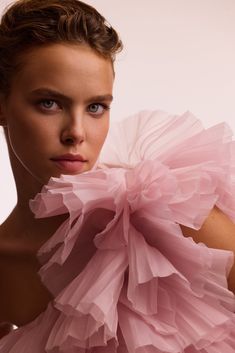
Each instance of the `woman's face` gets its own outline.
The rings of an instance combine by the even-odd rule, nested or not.
[[[1,102],[1,114],[5,121],[9,150],[14,174],[20,178],[31,178],[30,182],[36,181],[44,185],[52,175],[57,177],[63,174],[78,174],[89,170],[94,166],[106,137],[109,126],[109,109],[112,99],[112,91],[114,75],[111,61],[100,56],[89,47],[85,45],[56,44],[44,47],[35,48],[21,56],[22,66],[13,78],[9,97]]]

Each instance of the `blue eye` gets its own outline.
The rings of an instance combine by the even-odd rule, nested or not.
[[[104,111],[109,109],[109,107],[107,105],[98,103],[93,103],[89,105],[88,108],[89,113],[96,115],[100,115],[104,113]]]

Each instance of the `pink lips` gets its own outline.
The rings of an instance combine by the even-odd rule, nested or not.
[[[57,165],[57,166],[62,172],[67,173],[77,173],[81,172],[84,166],[84,163],[87,162],[81,155],[67,154],[56,157],[50,159]]]

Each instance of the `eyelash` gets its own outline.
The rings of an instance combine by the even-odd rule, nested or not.
[[[49,111],[54,111],[53,109],[49,108],[42,107],[45,102],[50,102],[54,104],[54,103],[60,108],[58,109],[62,109],[61,106],[56,100],[52,99],[40,99],[36,104],[44,111],[51,112]],[[110,110],[110,106],[106,104],[102,103],[96,103],[96,102],[88,105],[88,109],[92,106],[98,106],[102,107],[104,111],[106,111]],[[102,113],[90,112],[93,115],[102,115],[103,111]]]
[[[50,102],[57,105],[61,110],[59,103],[52,99],[42,99],[38,101],[37,100],[36,104],[38,107],[44,111],[54,111],[50,108],[46,108],[46,107],[42,105],[45,104],[46,101],[47,103]]]
[[[89,105],[88,108],[92,106],[98,106],[102,107],[104,111],[106,111],[110,110],[110,106],[106,105],[108,104],[100,103],[93,103]],[[90,112],[92,113],[90,114],[97,115],[102,115],[103,112],[99,114],[98,112],[98,114]]]

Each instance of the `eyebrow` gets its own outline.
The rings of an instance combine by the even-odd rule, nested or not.
[[[50,97],[52,97],[64,100],[71,103],[72,101],[72,99],[65,95],[55,90],[47,88],[39,88],[29,92],[33,95],[42,95]],[[99,95],[90,97],[87,101],[92,102],[97,102],[110,101],[110,103],[113,99],[113,96],[110,94],[105,94],[103,95]]]

